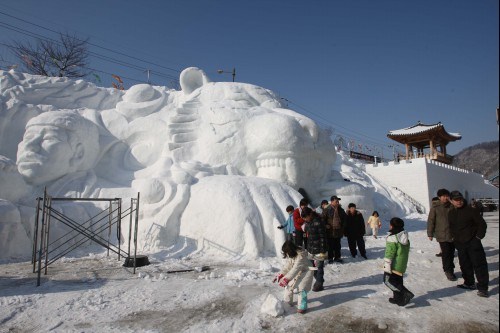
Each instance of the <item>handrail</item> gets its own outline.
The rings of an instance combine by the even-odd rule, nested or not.
[[[418,213],[423,214],[425,211],[425,207],[416,200],[400,189],[396,187],[392,186],[392,188],[398,191],[408,200],[414,205]]]

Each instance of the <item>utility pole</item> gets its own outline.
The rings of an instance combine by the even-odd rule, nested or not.
[[[497,132],[499,129],[499,117],[500,109],[498,106],[496,109],[497,126]]]
[[[388,146],[388,147],[393,149],[393,160],[396,161],[396,156],[395,147],[396,149],[395,145],[391,145],[393,144],[389,145]]]
[[[147,83],[150,84],[150,74],[151,70],[149,69],[147,69],[147,70],[143,72],[147,73]]]

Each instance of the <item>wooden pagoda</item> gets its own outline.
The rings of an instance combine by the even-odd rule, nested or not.
[[[405,145],[406,150],[406,154],[397,156],[397,160],[405,159],[422,158],[426,158],[438,161],[447,164],[451,164],[452,160],[452,156],[446,153],[446,147],[449,142],[457,141],[461,139],[461,135],[457,133],[448,133],[441,122],[430,125],[423,124],[419,121],[416,125],[404,129],[389,131],[387,137],[397,142]]]

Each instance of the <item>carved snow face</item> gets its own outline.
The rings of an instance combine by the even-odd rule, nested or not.
[[[18,170],[28,184],[39,185],[56,180],[64,175],[78,171],[88,170],[93,167],[99,154],[98,131],[95,125],[75,112],[62,110],[47,112],[31,119],[28,123],[22,141],[18,146],[17,160]]]
[[[39,185],[59,178],[73,170],[72,159],[74,155],[74,151],[69,142],[69,136],[65,129],[53,126],[43,125],[34,125],[27,128],[24,135],[23,140],[19,145],[17,161],[18,170],[28,184]]]

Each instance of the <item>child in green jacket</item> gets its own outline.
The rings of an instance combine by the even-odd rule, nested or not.
[[[404,230],[404,221],[399,218],[395,217],[390,220],[390,225],[389,229],[390,233],[386,241],[386,248],[384,258],[384,282],[387,287],[393,291],[393,297],[389,298],[389,302],[401,306],[406,306],[414,296],[403,284],[403,275],[406,270],[408,261],[410,246],[410,242],[408,237],[408,233]]]

